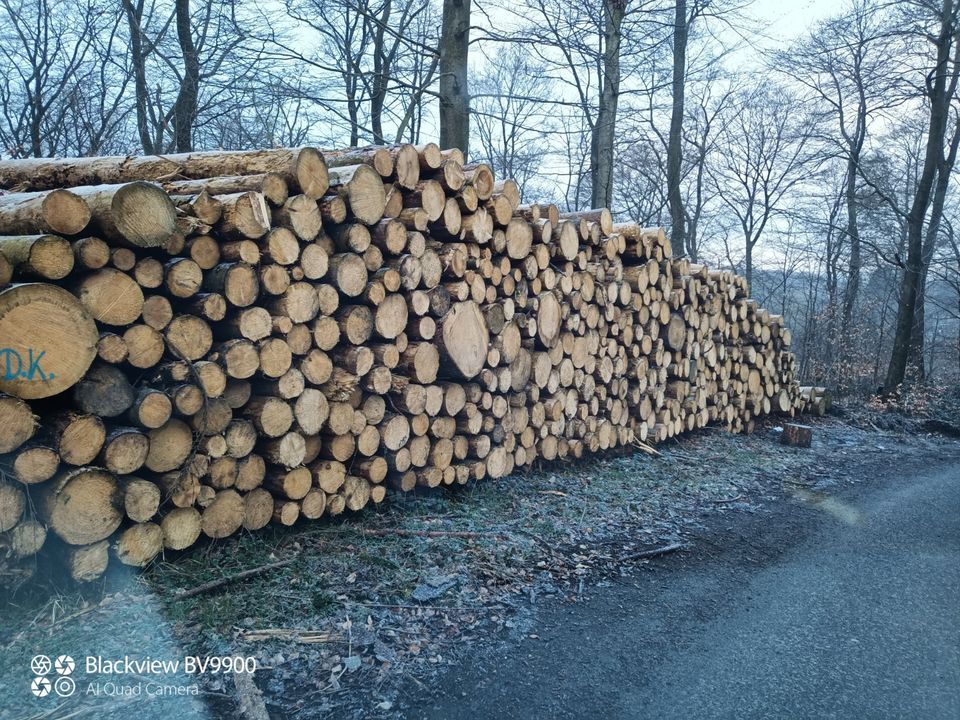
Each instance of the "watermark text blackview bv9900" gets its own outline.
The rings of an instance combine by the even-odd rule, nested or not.
[[[89,655],[75,661],[71,655],[36,655],[29,662],[30,692],[37,698],[44,698],[51,695],[66,698],[74,695],[148,697],[198,695],[200,691],[197,683],[188,680],[205,675],[240,674],[254,674],[257,669],[257,658],[240,656],[188,656],[166,659],[129,657],[111,658]]]

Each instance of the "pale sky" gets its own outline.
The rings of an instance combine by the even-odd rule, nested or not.
[[[763,20],[771,36],[783,40],[791,40],[802,34],[811,24],[838,11],[845,3],[835,0],[755,0],[750,8],[751,14]]]

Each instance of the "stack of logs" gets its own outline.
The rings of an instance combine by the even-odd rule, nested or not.
[[[127,565],[144,566],[164,551],[181,551],[199,540],[360,509],[383,500],[388,487],[406,491],[505,476],[521,466],[637,443],[654,442],[709,424],[748,432],[759,415],[803,410],[785,322],[748,299],[744,278],[673,258],[664,231],[614,224],[609,209],[563,214],[553,205],[522,204],[516,182],[498,182],[485,164],[465,165],[462,153],[431,144],[324,152],[309,148],[138,157],[0,161],[0,342],[0,454],[0,573],[29,572],[41,547],[80,582],[102,575],[111,555]]]

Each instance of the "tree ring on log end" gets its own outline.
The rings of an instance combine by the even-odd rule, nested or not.
[[[6,372],[0,375],[0,391],[25,399],[39,399],[57,394],[71,387],[82,378],[96,357],[98,333],[94,320],[74,295],[59,287],[39,282],[14,286],[0,293],[0,353],[4,354]]]

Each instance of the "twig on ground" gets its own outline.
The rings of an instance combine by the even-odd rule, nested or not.
[[[355,528],[354,531],[364,535],[373,536],[395,536],[430,537],[449,537],[464,538],[497,537],[504,538],[505,534],[493,531],[458,531],[424,530],[380,529]]]
[[[208,592],[218,589],[226,585],[276,569],[292,564],[299,557],[295,556],[284,560],[264,565],[247,570],[212,581],[203,584],[193,588],[177,592],[173,597],[174,600],[181,600],[190,598]]]
[[[617,558],[618,562],[640,559],[658,557],[681,549],[685,546],[682,543],[678,542],[672,544],[648,550],[628,554]]]
[[[364,607],[394,609],[425,610],[450,611],[468,612],[477,611],[490,611],[502,609],[503,605],[492,605],[488,606],[480,605],[452,606],[423,605],[415,604],[388,604],[356,602],[349,602],[348,604]]]
[[[282,640],[307,644],[316,644],[338,642],[342,642],[343,638],[335,633],[324,631],[315,631],[280,628],[263,628],[265,629],[241,631],[239,637],[246,641]]]
[[[743,493],[732,498],[725,498],[711,501],[716,504],[731,503],[743,499]]]
[[[656,456],[660,456],[663,454],[658,451],[652,447],[646,444],[639,441],[634,441],[633,445],[644,452]]]

